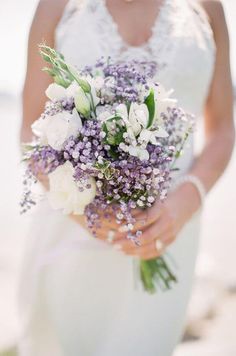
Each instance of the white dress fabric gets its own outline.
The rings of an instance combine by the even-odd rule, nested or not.
[[[21,288],[21,310],[24,329],[19,345],[19,355],[25,356],[171,356],[176,345],[182,336],[186,310],[191,290],[198,247],[200,220],[200,214],[196,214],[183,229],[173,244],[169,247],[168,252],[175,264],[171,266],[177,274],[178,284],[174,285],[172,290],[149,295],[135,285],[137,279],[132,258],[94,238],[80,226],[59,212],[53,211],[44,200],[32,215],[32,220]],[[183,108],[200,117],[209,89],[214,68],[215,48],[212,31],[206,14],[197,2],[189,0],[164,0],[152,31],[152,35],[146,44],[136,47],[128,45],[121,37],[119,30],[107,8],[105,0],[86,0],[80,1],[70,0],[55,33],[56,48],[64,54],[67,60],[78,67],[94,64],[101,56],[110,56],[116,60],[128,60],[132,59],[156,61],[159,68],[157,78],[168,89],[174,88],[176,97]],[[179,161],[180,174],[184,174],[193,163],[193,139],[190,139],[185,153]]]

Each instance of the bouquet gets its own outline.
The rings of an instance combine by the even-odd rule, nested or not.
[[[32,124],[32,128],[35,138],[33,142],[24,145],[23,158],[26,163],[23,198],[21,204],[23,212],[36,203],[31,186],[36,182],[39,174],[48,175],[50,188],[47,196],[53,209],[59,209],[65,214],[85,214],[88,225],[95,237],[97,228],[101,227],[101,220],[115,215],[117,222],[127,233],[127,238],[138,244],[142,238],[142,231],[136,231],[134,209],[145,209],[150,207],[157,201],[164,200],[171,185],[171,172],[178,168],[176,164],[192,127],[192,117],[177,106],[177,101],[170,98],[171,92],[167,92],[161,84],[154,81],[156,70],[155,63],[134,61],[117,63],[112,62],[111,58],[99,60],[96,65],[79,70],[67,63],[62,54],[43,44],[39,46],[42,57],[50,65],[43,69],[53,77],[54,81],[46,91],[48,101],[40,118]],[[148,261],[140,260],[140,276],[145,290],[152,293],[159,286],[168,290],[177,279],[166,262],[165,255]]]

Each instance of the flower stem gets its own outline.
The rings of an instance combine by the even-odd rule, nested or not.
[[[158,286],[163,290],[167,290],[171,289],[173,283],[177,283],[177,278],[172,272],[166,262],[164,257],[154,258],[156,259],[146,260],[140,260],[140,274],[144,289],[151,294],[156,292]]]

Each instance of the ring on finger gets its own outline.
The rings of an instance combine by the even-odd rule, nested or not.
[[[161,240],[157,239],[156,238],[155,244],[156,250],[159,252],[163,250],[164,248],[164,244]]]
[[[113,230],[109,230],[107,236],[107,240],[106,238],[107,242],[112,243],[114,241],[115,237],[115,231]]]

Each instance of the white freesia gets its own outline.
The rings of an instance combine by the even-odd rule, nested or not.
[[[91,203],[94,199],[96,194],[96,183],[94,177],[89,177],[85,184],[75,182],[74,177],[73,178],[75,172],[72,164],[68,161],[60,166],[56,168],[53,172],[49,174],[49,181],[50,189],[48,193],[48,198],[51,205],[53,209],[57,210],[59,209],[63,211],[63,213],[67,215],[73,213],[73,214],[82,215],[87,205]],[[84,185],[88,185],[91,187],[88,188]],[[83,188],[83,191],[80,191],[80,188]]]
[[[61,150],[63,147],[65,142],[69,137],[73,136],[77,136],[80,131],[82,127],[82,122],[80,116],[75,108],[72,113],[72,114],[66,111],[60,112],[53,116],[46,116],[45,118],[41,118],[34,122],[32,126],[32,130],[34,134],[38,137],[41,145],[50,145],[53,149],[57,150]]]

